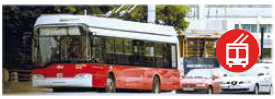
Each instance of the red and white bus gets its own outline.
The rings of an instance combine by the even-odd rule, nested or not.
[[[57,91],[61,89],[70,87],[73,88],[77,87],[84,88],[102,88],[109,92],[114,92],[118,89],[127,89],[150,90],[155,93],[167,90],[175,90],[180,88],[180,74],[178,68],[178,60],[179,56],[177,52],[178,44],[177,34],[173,27],[153,24],[125,21],[118,19],[102,18],[83,15],[43,15],[37,19],[34,27],[33,52],[33,61],[41,68],[32,71],[32,84],[36,87],[44,87],[53,88],[53,91]]]

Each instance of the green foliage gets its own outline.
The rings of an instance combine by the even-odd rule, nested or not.
[[[146,23],[147,21],[147,5],[140,5],[138,6],[131,12],[122,17],[122,19],[128,20],[131,21],[142,22]],[[130,5],[129,7],[131,7]]]
[[[188,11],[189,11],[190,7],[186,5],[157,5],[156,8],[156,22],[157,24],[161,24],[165,25],[174,26],[176,30],[180,33],[186,29],[189,23],[185,20],[183,19],[185,18]],[[127,14],[122,17],[121,18],[125,20],[135,21],[140,22],[147,22],[147,5],[138,5],[133,11]],[[122,11],[132,7],[134,5],[126,5],[119,11]],[[115,14],[111,16],[113,17],[117,17],[118,15],[119,14]]]
[[[184,18],[185,18],[188,11],[189,11],[190,7],[185,5],[157,5],[156,8],[156,20],[163,21],[165,25],[169,25],[174,26],[177,31],[182,31],[186,29],[189,23],[190,22],[185,21]]]
[[[88,14],[97,15],[104,14],[108,11],[114,8],[114,6],[113,5],[91,6],[81,5],[83,6],[64,6],[60,5],[52,6],[30,6],[10,5],[4,5],[3,8],[3,52],[4,50],[3,57],[3,61],[4,67],[9,68],[18,68],[29,69],[34,67],[29,64],[29,63],[31,59],[31,35],[28,35],[33,32],[33,27],[35,22],[37,18],[43,14],[83,14],[85,9],[86,9]]]
[[[23,5],[25,6],[15,5],[5,5],[1,8],[3,8],[3,43],[4,59],[3,57],[4,66],[8,64],[9,65],[23,67],[19,65],[27,66],[23,64],[27,61],[31,59],[31,39],[28,39],[24,34],[33,32],[33,26],[37,18],[43,14],[74,14],[83,15],[85,10],[87,10],[87,14],[101,17],[105,15],[107,12],[112,10],[121,6],[122,5],[83,5],[79,6],[73,5],[66,6],[62,5],[36,6],[29,6]],[[156,16],[157,24],[162,24],[167,25],[174,26],[176,30],[180,33],[179,31],[185,30],[189,23],[183,19],[190,8],[185,5],[156,5]],[[122,17],[118,17],[118,13],[112,15],[111,17],[121,18],[125,20],[141,22],[147,22],[147,5],[139,5],[130,13],[126,14]],[[131,8],[134,5],[126,5],[120,11]]]

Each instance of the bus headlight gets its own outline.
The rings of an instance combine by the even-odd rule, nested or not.
[[[91,76],[91,74],[77,74],[73,77],[78,78],[90,78]]]
[[[221,81],[218,83],[223,84],[227,84],[227,82],[225,81]]]
[[[32,79],[43,79],[45,77],[43,75],[39,74],[33,74],[32,77]]]

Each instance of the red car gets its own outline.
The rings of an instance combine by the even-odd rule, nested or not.
[[[181,81],[181,89],[177,91],[180,92],[184,92],[182,91],[188,92],[186,91],[193,92],[202,92],[210,94],[213,94],[220,93],[220,85],[219,81],[222,76],[222,73],[218,70],[220,69],[192,69],[186,76],[185,75]]]

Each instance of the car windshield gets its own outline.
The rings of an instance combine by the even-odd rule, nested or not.
[[[197,69],[199,70],[191,70],[186,76],[186,78],[193,78],[197,79],[206,78],[210,78],[211,76],[212,75],[210,70],[201,70]]]
[[[61,62],[66,62],[87,61],[89,54],[89,50],[87,50],[89,44],[88,43],[88,39],[85,35],[81,35],[80,29],[77,27],[63,27],[61,28],[41,28],[39,29],[38,48],[39,49],[38,54],[41,56],[37,59],[40,59],[42,64],[48,63]]]
[[[231,71],[224,70],[224,73],[228,76],[252,76],[252,74],[251,73],[246,71],[241,73],[229,72]]]
[[[272,72],[272,64],[270,63],[256,63],[253,67],[248,70],[244,72],[239,73],[231,72],[225,69],[221,66],[220,70],[224,75],[229,76],[256,76],[260,74],[260,73],[264,73],[269,74]]]
[[[246,71],[239,73],[232,72],[227,70],[223,68],[222,67],[221,72],[227,76],[231,77],[238,76],[254,76],[254,74],[257,74],[252,72],[255,70],[252,68]]]

